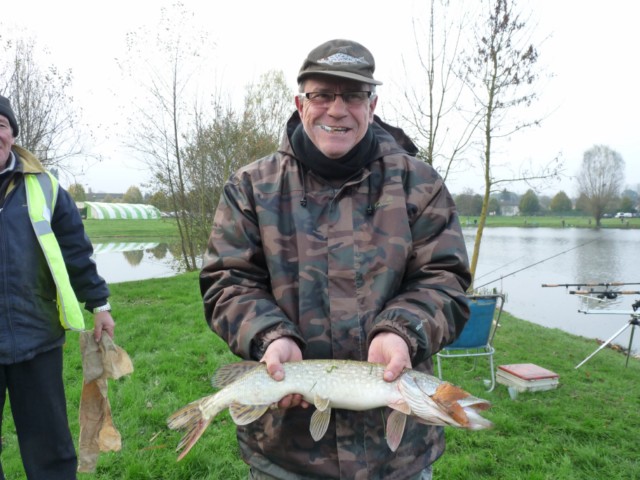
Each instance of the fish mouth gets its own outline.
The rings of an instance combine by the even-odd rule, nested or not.
[[[350,129],[346,127],[334,127],[322,124],[318,126],[320,127],[319,128],[326,132],[331,133],[347,133]]]

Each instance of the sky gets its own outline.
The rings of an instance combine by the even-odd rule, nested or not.
[[[602,143],[617,151],[626,162],[625,183],[634,190],[640,189],[640,96],[638,92],[640,31],[637,27],[636,2],[625,0],[518,0],[523,11],[530,12],[537,25],[539,64],[553,77],[541,84],[536,110],[544,118],[540,127],[528,129],[498,147],[514,168],[529,163],[541,166],[560,154],[566,171],[560,180],[537,186],[539,193],[552,195],[561,190],[576,196],[576,178],[585,150]],[[407,80],[407,72],[418,69],[414,28],[425,16],[428,0],[366,1],[332,1],[307,3],[296,0],[239,0],[220,2],[197,0],[182,0],[186,8],[194,12],[198,28],[205,28],[215,43],[212,54],[215,60],[215,78],[210,79],[232,95],[242,96],[245,86],[269,70],[281,70],[294,91],[296,74],[307,52],[330,38],[349,38],[364,44],[376,57],[376,77],[384,83],[378,90],[381,117],[402,101],[399,95]],[[0,25],[31,36],[51,53],[47,59],[61,69],[72,69],[74,101],[82,106],[83,118],[97,133],[92,149],[103,157],[99,163],[93,162],[75,180],[96,192],[123,193],[131,186],[142,186],[148,179],[148,172],[135,153],[123,147],[122,112],[130,106],[129,90],[116,60],[126,57],[125,34],[157,25],[161,7],[172,4],[164,0],[113,0],[109,2],[91,2],[84,0],[23,0],[4,3]],[[480,194],[483,184],[480,170],[471,168],[446,180],[451,191],[457,194],[468,188]],[[521,182],[507,187],[522,194],[529,187]]]

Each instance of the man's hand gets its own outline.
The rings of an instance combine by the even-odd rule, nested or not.
[[[385,365],[384,380],[389,381],[395,380],[402,372],[406,368],[412,368],[408,346],[404,339],[395,333],[389,332],[381,332],[374,337],[369,348],[368,357],[368,361],[374,363],[380,363]]]
[[[260,361],[266,364],[267,370],[269,374],[274,380],[279,381],[284,379],[284,372],[283,363],[302,360],[302,353],[297,343],[291,337],[282,337],[271,342],[267,348],[264,355]],[[308,403],[302,400],[302,396],[298,394],[289,395],[281,399],[278,403],[279,408],[286,408],[295,407],[300,405],[304,408],[308,408]]]
[[[111,338],[113,338],[115,327],[115,323],[109,311],[105,311],[94,314],[94,338],[97,343],[101,340],[102,332],[106,332]]]

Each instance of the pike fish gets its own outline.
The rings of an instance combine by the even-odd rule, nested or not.
[[[228,408],[233,421],[238,425],[246,425],[260,418],[270,407],[289,394],[301,394],[305,400],[316,408],[311,418],[310,433],[315,441],[321,440],[329,425],[332,407],[358,411],[382,407],[391,407],[392,411],[388,418],[386,428],[386,439],[389,447],[393,452],[399,447],[405,427],[407,416],[413,416],[423,424],[449,426],[473,430],[490,428],[492,423],[480,415],[480,411],[490,408],[488,401],[475,397],[458,387],[427,374],[407,368],[394,382],[383,381],[384,364],[345,360],[305,360],[283,364],[286,377],[281,381],[274,381],[267,372],[265,364],[247,361],[229,364],[217,370],[212,380],[213,386],[220,389],[217,393],[204,397],[189,404],[172,414],[166,422],[171,430],[187,430],[176,449],[179,461],[188,453],[218,413]]]

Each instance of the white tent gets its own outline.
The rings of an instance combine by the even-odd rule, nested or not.
[[[156,219],[161,218],[161,212],[155,207],[151,205],[137,204],[111,203],[91,202],[84,202],[84,207],[86,207],[86,219]]]

